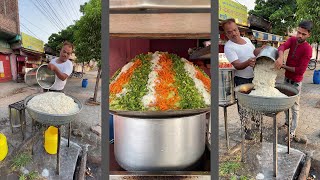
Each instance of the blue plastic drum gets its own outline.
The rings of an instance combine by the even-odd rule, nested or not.
[[[109,131],[110,129],[109,134],[109,141],[112,142],[113,142],[114,138],[114,134],[113,119],[113,115],[110,114],[109,117]]]
[[[82,87],[85,88],[88,86],[88,79],[83,79],[82,82]]]
[[[320,70],[314,70],[313,79],[313,83],[316,84],[320,84]]]

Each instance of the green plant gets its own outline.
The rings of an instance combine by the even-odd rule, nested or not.
[[[230,180],[237,180],[237,176],[236,175],[232,175],[234,176],[231,176]]]
[[[11,168],[14,170],[16,170],[22,167],[27,165],[32,159],[31,155],[26,153],[22,153],[17,155],[13,158]]]
[[[220,176],[223,176],[235,174],[235,173],[241,166],[239,162],[225,162],[221,164],[219,168],[219,172]]]
[[[39,173],[37,171],[33,171],[29,173],[28,176],[28,180],[35,180],[39,178]]]
[[[242,175],[243,176],[240,176],[239,180],[251,180],[252,178]]]
[[[19,180],[27,180],[27,179],[26,175],[22,174],[19,178]]]

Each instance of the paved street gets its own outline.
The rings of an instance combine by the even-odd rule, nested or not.
[[[85,145],[86,144],[90,145],[88,153],[88,161],[89,165],[96,166],[100,164],[101,156],[100,150],[101,142],[101,136],[90,130],[90,128],[94,126],[100,125],[101,115],[100,106],[94,105],[85,105],[86,101],[93,96],[97,71],[88,71],[83,78],[88,78],[88,88],[81,88],[82,83],[82,79],[76,78],[69,78],[67,84],[65,88],[65,93],[73,96],[77,98],[82,102],[83,106],[82,110],[77,117],[77,118],[72,124],[72,129],[77,129],[78,134],[80,133],[81,135],[71,135],[71,141],[75,142],[81,145]],[[21,144],[22,140],[21,134],[19,129],[15,129],[15,133],[13,134],[11,133],[10,126],[8,119],[8,105],[15,102],[22,100],[29,95],[39,92],[41,90],[37,87],[29,87],[23,83],[10,82],[6,83],[0,83],[1,90],[0,99],[0,132],[4,133],[7,136],[10,150],[10,152]],[[30,132],[31,119],[26,111],[28,130]],[[101,85],[101,80],[100,85],[98,93],[98,101],[101,102],[101,93],[100,89]],[[100,173],[100,168],[95,168],[95,173]],[[63,136],[66,137],[66,132],[67,131],[63,130]],[[97,177],[97,174],[93,175]]]

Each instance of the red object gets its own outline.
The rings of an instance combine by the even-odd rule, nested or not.
[[[231,63],[225,62],[220,62],[219,64],[219,68],[232,68],[233,67]]]
[[[12,80],[12,76],[10,63],[10,59],[9,55],[0,54],[0,62],[2,62],[4,71],[4,76],[3,78],[3,74],[1,71],[0,78],[0,82],[7,82]]]
[[[286,63],[287,66],[291,67],[295,67],[295,72],[291,72],[287,70],[285,72],[285,76],[293,81],[297,82],[301,82],[303,79],[303,75],[305,72],[308,66],[309,60],[311,59],[312,55],[312,48],[309,44],[308,42],[303,42],[305,43],[299,44],[297,42],[297,38],[295,37],[291,37],[283,44],[278,48],[278,51],[285,51],[285,50],[290,48],[288,56]]]

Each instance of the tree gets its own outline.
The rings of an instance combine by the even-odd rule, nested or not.
[[[280,35],[284,35],[289,31],[296,27],[295,19],[296,17],[295,13],[297,8],[296,1],[297,0],[257,0],[255,1],[256,5],[254,8],[254,10],[250,10],[249,13],[263,18],[271,22],[272,26],[271,34],[272,33]]]
[[[298,23],[303,20],[309,20],[313,22],[313,28],[311,33],[311,37],[307,40],[311,43],[319,43],[320,41],[320,24],[319,20],[320,14],[320,1],[318,0],[297,0],[297,21]]]
[[[101,73],[101,0],[91,0],[80,8],[83,15],[76,23],[76,27],[74,39],[74,43],[76,47],[75,49],[77,57],[79,62],[88,62],[92,60],[96,61],[98,65],[98,73],[96,78],[96,82],[93,100],[95,102],[97,102],[97,95]]]
[[[64,41],[68,41],[72,43],[74,42],[74,33],[76,29],[76,26],[74,25],[70,25],[65,29],[57,33],[53,33],[48,39],[48,43],[44,46],[50,47],[54,52],[55,50],[56,55],[59,54],[61,48]]]
[[[297,19],[298,23],[303,20],[309,20],[313,22],[313,28],[311,33],[311,37],[308,40],[308,42],[313,43],[317,43],[316,58],[317,60],[318,58],[318,51],[320,39],[320,23],[318,19],[319,19],[320,15],[320,4],[319,0],[297,0]]]

